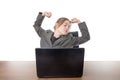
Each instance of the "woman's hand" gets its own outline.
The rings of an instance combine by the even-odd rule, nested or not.
[[[72,20],[71,18],[71,23],[79,23],[77,24],[81,23],[79,19],[75,18],[73,18]]]
[[[51,12],[44,12],[43,11],[42,16],[45,16],[49,18],[53,15],[52,14]]]

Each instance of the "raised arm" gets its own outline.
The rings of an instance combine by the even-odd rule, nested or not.
[[[44,34],[45,30],[41,27],[42,22],[45,16],[49,18],[50,18],[52,14],[50,13],[52,12],[42,12],[44,13],[40,12],[39,13],[33,26],[40,37]]]
[[[80,37],[74,37],[73,39],[73,43],[74,45],[78,45],[88,41],[89,39],[90,41],[90,36],[87,26],[85,22],[80,22],[80,20],[76,18],[75,18],[70,21],[73,23],[77,23],[81,32],[82,36]]]
[[[89,40],[90,40],[90,36],[87,26],[85,22],[80,23],[78,24],[81,31],[82,36],[77,38],[79,39],[79,44],[86,42]]]

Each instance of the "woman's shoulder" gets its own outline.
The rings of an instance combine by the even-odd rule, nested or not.
[[[45,31],[48,33],[53,33],[53,31],[49,29]]]
[[[78,31],[73,31],[75,32],[69,32],[69,35],[73,37],[78,37]]]
[[[74,36],[70,33],[69,32],[68,34],[64,36],[67,38],[72,38]]]

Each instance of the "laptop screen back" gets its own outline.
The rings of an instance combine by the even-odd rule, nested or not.
[[[36,62],[37,76],[42,78],[44,77],[48,78],[49,77],[81,77],[83,73],[84,56],[84,48],[70,48],[58,49],[50,48],[52,49],[40,48],[36,48]]]

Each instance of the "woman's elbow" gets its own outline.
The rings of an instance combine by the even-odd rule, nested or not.
[[[89,37],[88,35],[87,40],[90,40],[90,36]]]

